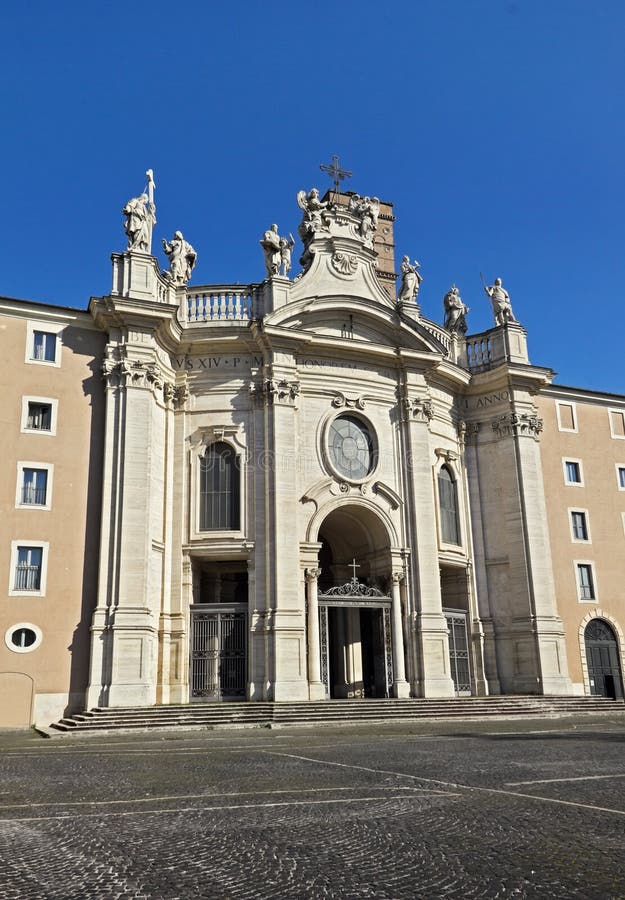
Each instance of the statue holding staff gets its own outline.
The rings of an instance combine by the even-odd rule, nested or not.
[[[128,250],[151,254],[152,232],[156,222],[154,196],[154,189],[155,185],[152,169],[146,171],[147,185],[143,193],[138,197],[130,199],[125,205],[122,211],[126,219],[124,227],[128,240]]]
[[[497,277],[492,286],[486,286],[482,273],[480,273],[484,290],[491,300],[492,307],[496,325],[500,326],[508,323],[517,321],[512,310],[510,298],[508,292],[503,288],[501,278]]]

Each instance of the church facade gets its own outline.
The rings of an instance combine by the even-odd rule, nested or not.
[[[14,358],[5,370],[3,449],[10,474],[3,488],[0,557],[6,575],[0,607],[0,725],[46,724],[80,708],[234,700],[317,700],[533,693],[623,695],[625,488],[625,397],[553,386],[551,370],[530,364],[527,337],[499,280],[489,288],[496,324],[482,334],[468,335],[458,291],[447,294],[445,326],[424,318],[418,305],[419,267],[404,256],[401,283],[396,293],[392,206],[338,191],[321,200],[315,190],[301,194],[302,271],[290,278],[290,243],[271,228],[261,241],[268,276],[258,285],[187,285],[196,254],[179,231],[166,246],[171,271],[162,273],[141,224],[153,214],[153,198],[134,208],[128,251],[113,255],[113,290],[90,301],[88,313],[5,299],[0,310]]]

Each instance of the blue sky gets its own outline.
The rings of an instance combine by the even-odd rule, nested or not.
[[[33,2],[6,6],[0,16],[2,137],[1,295],[85,308],[90,297],[110,290],[110,252],[126,249],[120,207],[143,189],[145,169],[155,169],[157,217],[154,246],[180,228],[199,252],[195,283],[260,281],[265,276],[259,238],[271,222],[295,234],[299,216],[295,192],[328,183],[318,168],[336,153],[353,173],[349,188],[395,202],[397,258],[406,253],[420,260],[424,279],[419,297],[424,315],[442,323],[442,297],[453,281],[470,307],[469,328],[473,333],[490,326],[492,316],[478,276],[502,276],[518,319],[527,327],[531,361],[556,369],[559,383],[625,393],[621,301],[625,280],[625,4],[618,0],[404,0],[379,5],[370,0],[284,4],[195,2]]]

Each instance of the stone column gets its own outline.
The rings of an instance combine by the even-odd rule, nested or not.
[[[321,681],[319,622],[318,593],[318,579],[322,570],[318,568],[307,568],[305,572],[307,593],[308,621],[307,637],[308,641],[308,666],[309,698],[312,700],[325,699],[325,688]]]
[[[393,668],[394,679],[393,690],[396,698],[408,697],[410,693],[409,686],[405,676],[405,664],[400,585],[404,578],[404,572],[394,571],[391,578],[391,595],[392,599],[391,608],[392,636]]]

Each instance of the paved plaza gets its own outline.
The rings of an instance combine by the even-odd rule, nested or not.
[[[625,897],[625,714],[604,717],[525,722],[433,723],[345,728],[156,733],[44,739],[29,733],[0,735],[0,898],[392,898]]]

